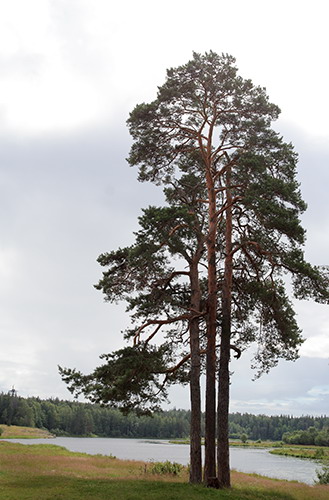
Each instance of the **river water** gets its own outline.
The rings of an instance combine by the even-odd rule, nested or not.
[[[179,444],[172,444],[167,441],[135,439],[107,438],[82,438],[58,437],[51,439],[12,439],[11,442],[18,442],[24,444],[36,444],[42,443],[63,446],[71,451],[84,452],[90,454],[112,455],[118,458],[146,461],[163,461],[167,460],[185,465],[189,464],[189,445]],[[314,461],[270,454],[266,449],[241,448],[231,447],[230,452],[231,468],[242,472],[253,473],[280,479],[292,480],[312,484],[316,478],[316,470],[322,467]]]

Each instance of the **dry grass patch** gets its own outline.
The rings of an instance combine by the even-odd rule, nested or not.
[[[3,431],[1,435],[0,439],[21,439],[28,438],[26,439],[41,438],[50,438],[54,436],[48,431],[41,429],[28,427],[16,426],[15,425],[9,426],[1,423],[0,427]]]
[[[248,474],[232,471],[232,483],[234,487],[241,488],[249,487],[259,491],[273,490],[280,493],[290,495],[292,500],[329,500],[329,486],[325,485],[318,485],[310,486],[303,483],[289,481],[279,480],[268,478],[254,474]]]
[[[145,479],[149,477],[155,480],[165,480],[166,476],[158,476],[150,473],[150,465],[142,461],[126,460],[121,460],[107,456],[95,455],[88,455],[83,453],[71,452],[62,447],[53,445],[25,445],[16,443],[0,442],[1,470],[30,476],[51,475],[55,475],[64,477],[82,477],[90,479]],[[178,481],[187,481],[187,470],[183,474],[176,478],[171,478],[171,480]]]

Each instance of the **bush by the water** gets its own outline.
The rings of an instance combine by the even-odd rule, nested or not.
[[[317,470],[316,472],[318,480],[318,484],[329,484],[329,465],[324,465],[322,469],[321,470]]]
[[[152,466],[150,470],[152,474],[166,475],[170,475],[177,476],[181,473],[184,468],[181,464],[174,462],[167,461],[163,462],[155,462]]]

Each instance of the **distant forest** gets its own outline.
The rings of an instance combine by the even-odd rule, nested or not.
[[[46,429],[59,436],[86,436],[95,435],[105,437],[143,438],[156,438],[163,439],[188,438],[189,432],[190,411],[174,409],[157,413],[152,417],[146,416],[139,417],[133,414],[125,416],[118,410],[87,403],[73,402],[56,399],[25,398],[10,394],[0,393],[0,424],[15,425]],[[309,442],[304,444],[316,444],[329,445],[329,417],[323,416],[319,417],[307,416],[298,417],[286,416],[270,416],[235,413],[230,415],[230,438],[235,439],[267,440],[292,442],[301,441],[306,437]],[[314,443],[315,439],[321,439],[321,443]]]

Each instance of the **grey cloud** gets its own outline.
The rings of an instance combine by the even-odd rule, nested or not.
[[[57,372],[57,364],[91,370],[98,362],[99,354],[118,348],[122,343],[121,330],[128,326],[123,306],[112,306],[103,303],[103,297],[93,287],[101,275],[101,269],[95,260],[100,253],[130,243],[137,225],[136,220],[145,201],[157,203],[160,191],[137,182],[135,173],[125,162],[129,146],[126,132],[105,127],[104,129],[85,131],[80,135],[50,137],[36,140],[22,140],[2,138],[0,150],[0,223],[2,238],[1,244],[8,254],[13,251],[13,273],[1,277],[0,294],[2,362],[7,359],[10,365],[0,383],[0,389],[6,390],[14,383],[20,395],[69,395]],[[29,376],[19,376],[23,363],[20,346],[30,346],[25,350],[30,372]],[[14,350],[7,339],[12,339],[18,347]],[[38,387],[36,394],[31,387]]]
[[[239,367],[239,360],[235,364],[235,372],[232,378],[231,396],[232,400],[232,410],[239,411],[245,406],[245,411],[261,413],[281,413],[298,415],[303,414],[323,414],[327,413],[328,395],[315,390],[319,385],[329,383],[329,359],[307,358],[302,357],[295,362],[280,361],[278,366],[272,369],[269,374],[265,374],[259,379],[252,381],[252,372],[249,368],[250,354],[245,354]]]
[[[328,143],[313,136],[309,136],[295,126],[284,122],[279,124],[279,128],[288,142],[291,140],[299,157],[297,174],[300,182],[302,195],[308,206],[306,211],[302,218],[303,223],[307,230],[307,246],[314,246],[317,260],[322,259],[322,262],[316,262],[316,264],[326,264],[329,247],[329,199],[328,195],[329,175],[329,148]]]
[[[119,348],[123,343],[121,332],[129,323],[123,305],[116,306],[104,303],[101,294],[92,287],[101,276],[101,269],[96,260],[99,253],[132,243],[141,208],[151,204],[162,204],[161,189],[152,185],[137,183],[137,170],[129,168],[125,160],[130,146],[130,140],[122,118],[118,127],[108,123],[67,135],[42,136],[34,139],[12,137],[3,135],[0,141],[0,208],[1,248],[8,253],[13,252],[13,275],[1,276],[0,285],[0,339],[2,348],[1,362],[8,362],[0,380],[0,390],[8,390],[13,383],[21,395],[29,395],[70,397],[57,372],[57,365],[75,367],[86,372],[97,366],[99,354]],[[231,369],[235,371],[232,381],[232,410],[277,413],[326,412],[327,394],[315,394],[313,389],[321,385],[328,375],[328,362],[324,359],[302,358],[295,363],[283,362],[269,374],[254,382],[249,367],[250,358],[246,353]],[[308,201],[310,206],[318,200],[308,183],[315,171],[311,172],[305,159],[314,156],[305,142],[301,168],[302,182],[308,184]],[[189,407],[188,389],[172,390],[171,406]],[[320,180],[329,158],[325,149],[319,152],[316,162],[317,176]],[[324,234],[321,254],[317,255],[318,248],[309,250],[318,260],[326,258],[327,241]],[[312,211],[308,220],[310,227],[319,223],[318,213]],[[8,337],[23,347],[16,353]],[[307,328],[316,328],[317,320],[313,316],[313,323],[307,322]],[[325,314],[317,319],[325,322]],[[21,357],[25,347],[26,360]],[[321,184],[321,193],[326,188]],[[295,130],[287,130],[292,135]]]

